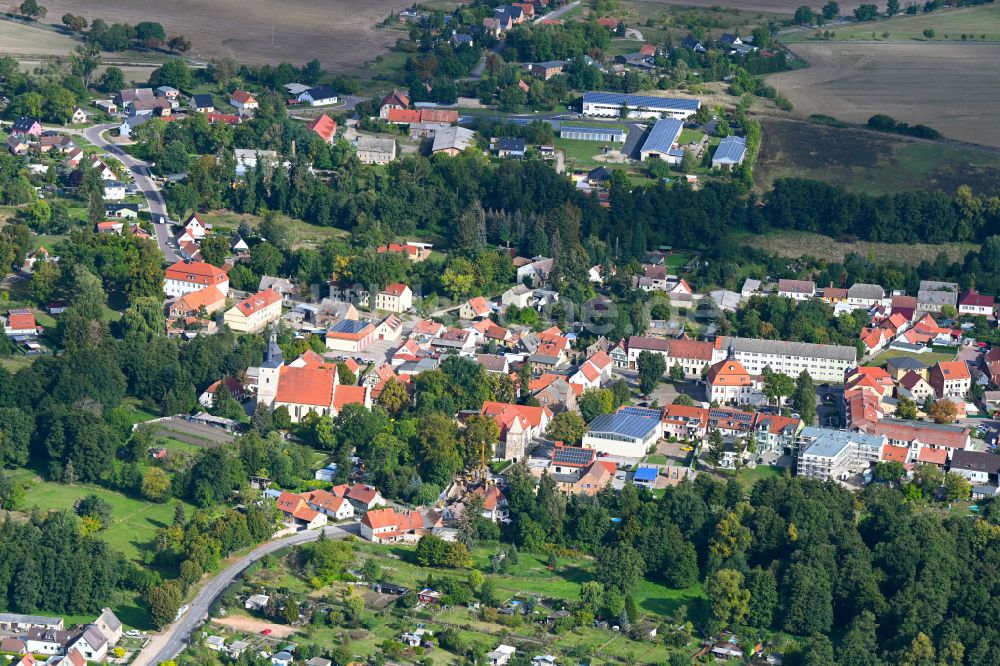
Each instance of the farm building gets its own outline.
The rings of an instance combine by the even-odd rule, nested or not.
[[[626,131],[622,129],[611,127],[587,126],[589,127],[562,126],[560,130],[560,138],[567,139],[597,141],[604,141],[624,143],[627,135]]]
[[[640,152],[642,162],[648,159],[659,159],[670,164],[679,164],[683,158],[684,152],[677,145],[683,126],[683,121],[672,118],[665,118],[657,121],[651,130]]]
[[[622,108],[627,109],[627,116],[636,118],[649,117],[669,117],[683,120],[696,113],[701,105],[699,100],[650,96],[634,95],[610,92],[586,92],[583,97],[582,110],[583,115],[598,117],[621,117]]]
[[[734,166],[742,163],[746,154],[746,139],[742,137],[730,136],[722,139],[713,156],[712,161],[712,168],[730,169]]]

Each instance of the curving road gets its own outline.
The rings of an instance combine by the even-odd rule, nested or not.
[[[153,636],[133,662],[131,666],[154,666],[175,658],[188,646],[192,635],[207,618],[209,608],[235,578],[253,563],[274,552],[287,547],[300,545],[319,539],[320,530],[311,530],[263,544],[227,566],[224,570],[204,583],[193,598],[188,603],[189,609],[181,618],[158,634]],[[328,538],[339,539],[358,533],[358,524],[352,523],[342,526],[330,526],[322,530]]]
[[[159,187],[151,176],[150,164],[129,154],[116,145],[105,140],[103,132],[119,126],[116,122],[89,127],[81,130],[58,127],[46,127],[57,132],[82,136],[92,144],[121,161],[130,171],[136,184],[137,191],[145,197],[153,222],[156,242],[163,254],[165,263],[171,264],[181,259],[176,251],[176,242],[172,235],[168,218],[166,204]]]

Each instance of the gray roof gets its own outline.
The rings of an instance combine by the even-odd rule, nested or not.
[[[390,138],[372,137],[364,136],[357,139],[356,147],[358,151],[379,152],[393,154],[395,151],[395,140]]]
[[[803,450],[803,454],[825,457],[834,457],[852,443],[871,448],[880,447],[885,441],[885,437],[856,432],[852,432],[814,427],[806,427],[801,434],[801,438],[812,440]]]
[[[61,625],[63,621],[61,617],[22,614],[8,613],[0,613],[0,622],[7,623],[27,624],[50,625]]]
[[[722,139],[715,152],[712,158],[713,162],[739,163],[744,157],[746,150],[746,139],[742,137],[733,136],[729,136]]]
[[[583,103],[612,104],[625,105],[636,108],[644,107],[654,111],[663,110],[686,111],[697,111],[701,106],[700,100],[690,99],[622,94],[623,93],[594,91],[584,93]]]
[[[895,369],[904,370],[919,370],[928,369],[928,365],[913,357],[909,356],[900,356],[891,358],[886,361],[887,366],[892,365]]]
[[[857,349],[852,346],[845,346],[774,340],[743,338],[722,336],[720,344],[722,348],[727,348],[731,342],[736,352],[756,353],[813,358],[822,358],[854,362],[857,357]]]
[[[599,433],[612,433],[642,439],[658,427],[659,419],[645,416],[622,413],[600,415],[588,425],[588,432]]]
[[[957,303],[957,293],[944,291],[922,291],[918,293],[918,305],[950,305],[955,306]]]
[[[951,470],[958,469],[976,472],[984,472],[991,475],[996,475],[1000,474],[1000,455],[985,452],[969,451],[962,449],[958,449],[953,452],[950,464]]]
[[[616,136],[622,136],[626,134],[625,130],[613,127],[584,126],[560,125],[560,133],[565,132],[573,132],[593,134],[604,134]]]
[[[470,146],[475,133],[475,131],[455,126],[451,126],[436,132],[433,141],[432,148],[432,152],[449,149],[464,150]]]
[[[677,141],[683,128],[683,121],[671,118],[666,119],[661,119],[656,122],[649,134],[642,148],[642,152],[655,151],[666,153],[670,152],[674,145]]]
[[[941,291],[958,292],[958,284],[953,282],[948,282],[928,280],[922,280],[919,284],[919,291]]]
[[[874,299],[878,300],[884,298],[885,293],[883,288],[879,285],[858,283],[851,286],[848,290],[848,297],[853,298]]]
[[[116,631],[122,627],[122,623],[112,610],[105,607],[97,620],[104,624],[113,631]]]

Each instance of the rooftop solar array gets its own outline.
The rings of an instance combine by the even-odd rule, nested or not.
[[[328,330],[339,333],[354,334],[359,333],[365,329],[369,325],[368,322],[343,319],[336,322]]]
[[[656,419],[660,419],[662,414],[662,410],[658,409],[645,408],[641,407],[623,407],[617,412],[620,414],[639,416]]]
[[[726,410],[712,409],[709,413],[710,419],[715,420],[722,420],[722,419],[747,423],[751,423],[753,419],[754,414],[735,410]]]
[[[642,148],[642,151],[649,151],[654,150],[664,153],[669,153],[679,137],[683,128],[683,122],[679,120],[671,118],[659,119],[654,125]]]
[[[643,438],[658,426],[658,418],[653,418],[649,416],[638,416],[619,412],[619,413],[600,416],[593,420],[588,428],[589,432],[612,433],[637,438]]]
[[[746,139],[741,137],[731,136],[722,139],[713,157],[714,160],[719,160],[726,159],[738,162],[742,159],[746,149]]]
[[[644,107],[653,110],[665,109],[691,111],[697,111],[700,107],[700,101],[696,99],[690,99],[650,96],[634,95],[612,92],[593,91],[584,93],[583,104],[593,103],[598,104],[622,104],[632,107]]]
[[[594,458],[595,450],[576,447],[556,447],[553,452],[553,463],[567,465],[584,466],[589,464]]]

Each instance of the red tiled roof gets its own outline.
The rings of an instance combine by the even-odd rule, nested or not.
[[[382,105],[391,104],[400,106],[405,108],[409,106],[410,100],[407,95],[395,89],[393,92],[385,96],[382,101]]]
[[[300,404],[315,406],[329,406],[333,403],[335,368],[331,367],[304,367],[282,366],[280,370],[280,375],[276,397],[276,401],[281,403]]]
[[[281,302],[281,294],[269,289],[263,291],[248,297],[235,306],[247,317],[277,302]]]
[[[387,286],[382,292],[383,293],[393,296],[401,296],[408,288],[406,284],[400,283],[394,283]]]
[[[458,122],[458,112],[454,110],[430,109],[424,109],[419,112],[419,122],[435,122],[454,123]]]
[[[11,329],[18,330],[35,329],[37,326],[34,314],[29,310],[24,309],[20,310],[8,310],[8,322],[7,327]]]
[[[883,449],[882,454],[882,461],[905,463],[909,454],[909,448],[904,446],[885,445]]]
[[[180,297],[169,309],[173,312],[181,313],[196,312],[203,306],[208,310],[226,301],[226,297],[214,284],[197,291],[191,292]]]
[[[419,110],[399,109],[390,109],[387,114],[387,120],[389,123],[410,124],[420,122],[421,118],[421,114]]]
[[[970,379],[971,375],[965,362],[961,361],[945,361],[937,363],[937,367],[944,379],[948,380],[965,379]]]
[[[980,307],[988,307],[992,308],[994,305],[994,298],[991,296],[983,295],[974,290],[970,290],[962,294],[959,301],[960,305]]]
[[[240,124],[241,120],[239,116],[234,114],[212,113],[207,113],[205,114],[207,121],[211,124],[223,123],[230,125],[236,125]]]
[[[686,339],[682,339],[668,340],[669,355],[673,358],[684,358],[711,361],[713,353],[713,346],[711,342]]]
[[[732,386],[747,386],[751,384],[752,380],[750,375],[742,364],[734,359],[726,359],[714,365],[709,369],[706,379],[709,385]]]
[[[483,404],[481,414],[495,418],[502,429],[519,417],[524,419],[527,424],[535,428],[540,427],[544,415],[551,417],[551,411],[546,407],[537,407],[522,405],[516,405],[505,403],[488,401]]]
[[[917,440],[926,445],[958,449],[964,449],[968,438],[968,430],[957,431],[952,429],[944,429],[931,426],[887,420],[882,420],[866,429],[870,434],[883,435],[892,440],[910,442]]]
[[[325,141],[330,142],[337,130],[337,123],[324,113],[323,115],[309,122],[306,126],[307,129],[313,131]]]
[[[397,527],[400,521],[394,509],[390,508],[369,510],[362,519],[362,523],[374,529],[378,529],[388,527]]]
[[[253,95],[247,91],[239,90],[235,90],[230,96],[231,99],[243,104],[256,101]]]
[[[926,463],[938,465],[945,465],[948,459],[948,453],[947,449],[939,448],[921,447],[918,453],[917,461],[921,463]]]
[[[657,351],[668,352],[670,347],[670,341],[659,338],[652,338],[636,336],[630,336],[627,343],[628,349],[634,349]]]
[[[338,411],[348,404],[365,404],[366,387],[360,386],[344,385],[342,384],[335,387],[333,404]]]
[[[346,496],[349,498],[365,504],[369,504],[377,499],[378,493],[377,489],[375,487],[366,485],[365,484],[355,483],[350,489]]]
[[[206,285],[220,283],[228,279],[224,271],[208,263],[199,261],[186,262],[180,260],[166,269],[164,278],[187,282],[194,282]]]

